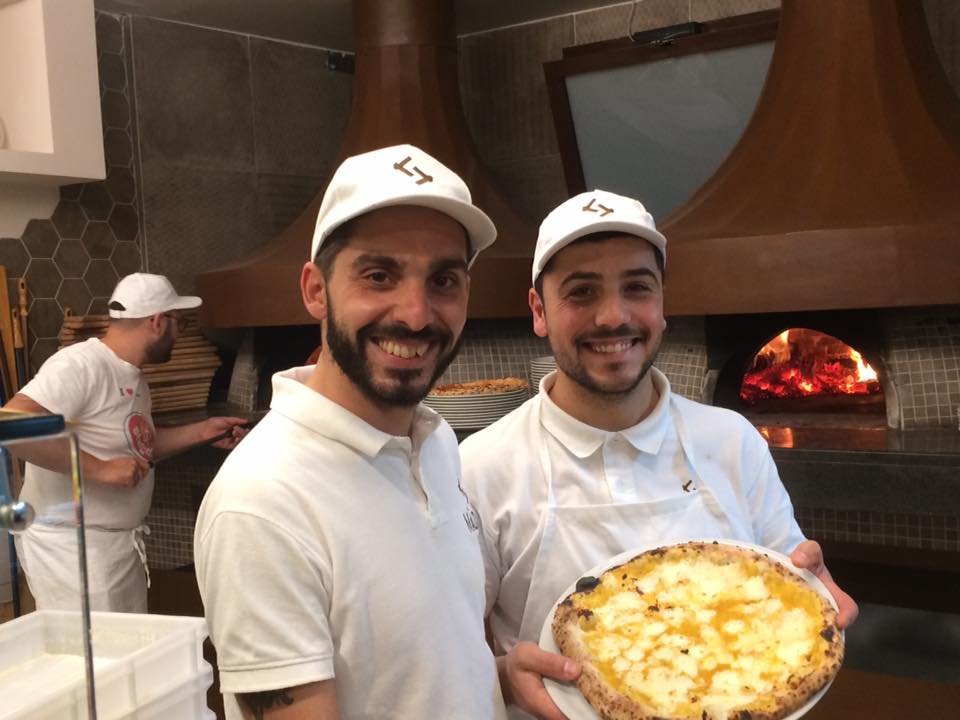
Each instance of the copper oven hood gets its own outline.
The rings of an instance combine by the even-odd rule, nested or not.
[[[524,315],[535,229],[518,216],[487,180],[474,151],[460,102],[453,0],[354,0],[355,72],[351,116],[337,162],[356,153],[400,143],[411,143],[419,146],[459,173],[469,185],[475,202],[491,216],[498,229],[498,242],[477,261],[472,271],[471,316]],[[197,290],[204,300],[200,322],[209,327],[266,326],[302,324],[313,322],[302,306],[298,284],[300,270],[307,257],[317,211],[322,198],[322,192],[288,228],[253,255],[237,263],[198,275]]]
[[[960,106],[934,53],[921,3],[914,0],[783,0],[776,46],[763,92],[743,136],[717,171],[689,201],[666,218],[662,228],[669,241],[667,311],[674,315],[713,314],[928,305],[960,302]]]

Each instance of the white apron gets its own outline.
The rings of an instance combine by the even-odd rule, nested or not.
[[[149,533],[149,527],[143,525],[131,530],[117,530],[87,527],[85,533],[90,602],[90,610],[97,611],[146,613],[149,578],[143,536]],[[76,528],[36,524],[16,536],[18,555],[38,609],[80,610],[80,587],[77,536]]]
[[[688,539],[709,537],[730,538],[734,536],[734,527],[709,487],[709,482],[697,470],[688,434],[679,411],[671,397],[670,412],[680,446],[696,489],[684,495],[656,501],[576,506],[557,506],[553,485],[552,468],[546,444],[546,431],[541,422],[542,436],[539,449],[540,461],[547,484],[547,502],[542,536],[533,567],[529,590],[520,627],[519,640],[537,643],[546,617],[559,596],[585,572],[613,556],[629,549],[649,544],[667,544]],[[514,706],[509,713],[514,720],[531,717]]]

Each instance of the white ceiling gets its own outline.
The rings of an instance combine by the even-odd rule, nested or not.
[[[95,7],[106,12],[125,13],[153,17],[341,50],[352,50],[351,0],[95,0]],[[454,0],[457,16],[457,32],[461,35],[602,6],[624,4],[624,0]]]

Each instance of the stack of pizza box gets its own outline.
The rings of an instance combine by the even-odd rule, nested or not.
[[[197,312],[184,312],[188,325],[179,335],[173,349],[171,359],[165,363],[144,365],[143,370],[150,388],[154,412],[181,410],[203,407],[207,404],[212,379],[221,362],[215,346],[202,336],[197,320]],[[59,336],[60,348],[95,337],[103,337],[109,325],[109,315],[74,315],[67,310]]]

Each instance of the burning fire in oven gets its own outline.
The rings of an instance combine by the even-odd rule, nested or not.
[[[740,398],[749,405],[769,398],[797,398],[815,396],[872,395],[881,391],[877,373],[863,358],[860,353],[836,338],[816,331],[800,328],[793,328],[784,331],[761,349],[744,375],[740,391]]]

